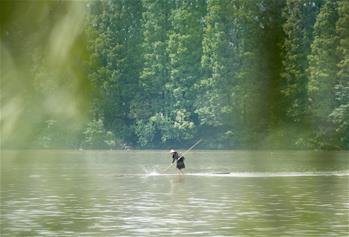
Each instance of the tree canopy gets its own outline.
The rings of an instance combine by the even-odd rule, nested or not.
[[[1,17],[1,45],[5,71],[2,75],[2,112],[6,118],[2,124],[2,133],[7,136],[1,142],[3,147],[28,146],[51,148],[88,148],[93,149],[120,148],[125,144],[140,148],[154,148],[187,147],[198,139],[202,139],[201,148],[248,149],[349,149],[349,2],[343,0],[118,0],[75,2],[32,2],[32,7],[27,9],[29,3],[5,1],[1,3],[1,14],[10,11]],[[28,134],[25,138],[13,134],[14,127],[23,129]],[[14,105],[24,110],[12,110]],[[29,24],[31,18],[36,20]]]

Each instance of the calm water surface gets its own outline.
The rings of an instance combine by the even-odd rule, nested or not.
[[[2,151],[1,156],[1,215],[0,224],[1,236],[186,236],[348,236],[349,192],[349,175],[348,152],[264,152],[196,151],[186,155],[186,176],[177,176],[174,169],[170,169],[164,175],[160,172],[169,165],[171,160],[167,151],[133,151],[129,152],[115,151],[100,152],[88,151],[32,151],[28,152]]]

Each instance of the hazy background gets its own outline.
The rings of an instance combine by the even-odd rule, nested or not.
[[[155,148],[188,147],[202,137],[201,148],[266,149],[349,149],[348,85],[349,71],[349,3],[345,0],[289,0],[181,1],[120,0],[116,1],[0,1],[1,42],[1,148],[18,148],[119,149],[126,144],[139,148]]]
[[[0,236],[112,236],[116,233],[125,236],[186,236],[221,235],[258,236],[346,236],[348,232],[348,209],[349,85],[349,0],[190,0],[36,1],[1,0],[0,5],[0,147]],[[183,152],[202,138],[201,143],[185,155],[185,176],[177,175],[174,167],[164,171],[172,161],[168,149],[173,148]]]

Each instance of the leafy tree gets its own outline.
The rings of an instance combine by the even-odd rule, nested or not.
[[[262,136],[278,122],[280,106],[274,99],[280,96],[279,76],[282,65],[280,63],[280,43],[283,38],[281,23],[281,17],[279,9],[283,7],[284,1],[209,1],[204,34],[202,63],[204,72],[203,78],[198,85],[202,94],[197,99],[197,111],[200,117],[200,122],[210,134],[214,129],[217,137],[225,137],[226,141],[219,141],[230,145],[234,144],[238,146],[256,143],[261,139],[256,134]]]
[[[91,6],[91,27],[88,31],[90,38],[89,48],[91,53],[89,79],[96,87],[99,95],[94,103],[96,113],[95,118],[104,118],[104,124],[106,128],[111,130],[119,135],[121,139],[131,140],[135,137],[132,128],[133,115],[130,113],[132,100],[138,92],[138,83],[141,66],[140,56],[141,50],[140,46],[142,41],[141,30],[142,6],[140,1],[134,0],[128,1],[122,0],[116,1],[95,1]]]
[[[328,146],[334,131],[328,120],[330,114],[334,106],[335,100],[334,86],[336,81],[337,65],[338,62],[336,50],[337,45],[336,28],[335,26],[338,18],[336,1],[326,1],[321,8],[316,20],[314,27],[314,39],[311,45],[311,54],[308,56],[309,62],[308,74],[309,72],[308,92],[310,103],[310,113],[312,113],[312,124],[314,124],[314,130],[316,134],[316,142],[320,142],[317,146]]]
[[[87,124],[86,128],[83,132],[83,141],[82,146],[85,148],[93,149],[114,148],[116,144],[114,134],[110,131],[106,131],[104,127],[103,122],[100,118],[99,120],[93,120]]]
[[[169,60],[166,50],[168,42],[168,31],[170,26],[169,19],[171,5],[165,1],[157,0],[143,0],[143,7],[142,22],[143,36],[142,51],[143,63],[139,82],[140,92],[134,100],[133,109],[134,116],[138,119],[147,119],[156,113],[168,113],[166,111],[169,93],[165,87],[165,83],[169,80]]]
[[[330,115],[330,120],[335,126],[335,130],[337,134],[336,139],[336,145],[341,148],[348,149],[349,147],[349,122],[348,124],[349,118],[349,30],[348,32],[349,24],[349,2],[344,0],[338,0],[338,20],[336,24],[336,31],[338,38],[338,43],[337,47],[338,59],[337,81],[335,85],[335,107],[333,111]]]
[[[160,48],[155,53],[159,53],[163,56],[164,50],[163,46],[166,46],[165,67],[159,65],[158,59],[150,61],[154,66],[162,70],[158,72],[153,69],[149,70],[148,61],[146,61],[142,76],[143,81],[151,75],[155,75],[151,79],[151,83],[156,83],[155,87],[158,88],[164,85],[163,89],[156,91],[157,95],[154,99],[166,99],[166,102],[157,107],[158,111],[153,111],[151,116],[137,124],[136,128],[139,134],[148,134],[149,128],[156,127],[153,139],[156,144],[184,142],[194,137],[195,131],[195,116],[192,102],[195,97],[194,85],[200,76],[200,68],[202,27],[200,21],[205,11],[205,1],[175,1],[173,7],[169,13],[169,21],[170,19],[169,31],[159,36],[154,34],[155,37],[160,37],[160,40],[167,36],[167,44],[158,44]],[[167,15],[167,11],[165,9],[161,15],[163,17]],[[151,54],[145,55],[154,58],[154,50]],[[159,38],[154,41],[160,42]],[[142,132],[142,127],[146,130]],[[150,139],[141,139],[144,141]],[[165,19],[161,21],[164,23]]]
[[[231,90],[234,84],[234,77],[238,66],[237,47],[238,45],[239,29],[233,14],[235,6],[231,1],[218,1],[212,0],[207,2],[207,14],[204,19],[205,25],[203,39],[203,52],[201,60],[202,66],[203,76],[196,86],[199,92],[196,101],[196,112],[199,116],[200,125],[206,130],[213,130],[209,128],[220,128],[229,120],[236,105],[233,101]]]
[[[0,4],[1,46],[3,67],[1,83],[4,88],[1,93],[2,109],[1,132],[7,141],[0,144],[30,144],[36,147],[53,148],[75,148],[81,146],[91,149],[112,148],[124,143],[147,148],[162,148],[170,146],[187,146],[199,137],[205,140],[204,146],[212,148],[333,148],[340,149],[349,147],[349,70],[349,13],[349,2],[344,0],[152,0],[98,0],[86,2],[69,2],[55,1],[35,3],[41,7],[27,8],[32,2],[5,1]],[[22,136],[15,136],[14,129],[19,130]]]
[[[284,17],[287,21],[282,25],[286,36],[283,46],[283,60],[284,70],[281,75],[283,81],[284,79],[282,92],[284,97],[287,118],[292,122],[294,122],[300,125],[305,123],[308,105],[308,96],[307,89],[308,79],[306,71],[308,67],[308,61],[307,57],[310,52],[310,46],[313,39],[313,29],[316,17],[318,13],[322,1],[318,0],[287,0],[284,12]]]
[[[160,144],[162,140],[160,132],[156,132],[157,122],[160,122],[164,126],[161,120],[156,119],[161,114],[161,118],[168,115],[170,110],[168,103],[170,94],[165,85],[169,80],[169,58],[166,50],[168,43],[168,33],[170,26],[169,18],[172,5],[164,1],[143,0],[143,16],[142,20],[143,36],[142,50],[143,64],[140,74],[140,78],[139,83],[140,93],[134,98],[132,106],[132,112],[137,120],[135,126],[135,132],[141,146],[145,146],[151,144]]]
[[[309,148],[308,140],[311,130],[309,124],[309,106],[308,83],[308,75],[307,70],[309,66],[308,56],[311,51],[311,45],[313,38],[314,24],[323,0],[287,0],[283,12],[283,16],[285,20],[282,25],[285,35],[285,39],[282,45],[282,59],[283,69],[280,74],[281,78],[281,95],[280,99],[282,107],[283,121],[284,126],[288,126],[285,130],[289,146],[296,148]]]

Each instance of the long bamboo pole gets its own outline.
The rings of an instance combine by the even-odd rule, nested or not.
[[[196,146],[203,140],[201,139],[200,139],[188,149],[183,153],[181,155],[178,159],[182,158],[183,156],[184,158],[184,154],[185,154],[191,150]],[[173,164],[172,162],[163,172],[166,172]]]

